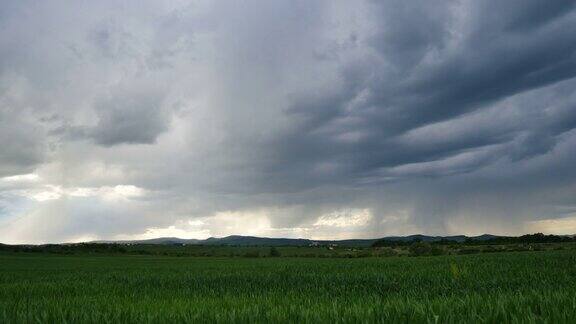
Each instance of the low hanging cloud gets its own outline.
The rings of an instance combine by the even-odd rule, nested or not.
[[[556,232],[575,217],[576,174],[572,170],[576,160],[576,42],[576,1],[486,1],[456,0],[437,3],[426,1],[242,1],[128,1],[120,8],[112,1],[72,3],[6,2],[0,8],[0,242],[53,242],[89,239],[137,238],[171,234],[188,238],[240,234],[320,238],[369,237],[410,234],[516,234],[532,231]]]

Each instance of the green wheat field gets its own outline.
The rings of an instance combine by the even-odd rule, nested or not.
[[[576,250],[550,250],[533,252],[513,252],[421,257],[363,258],[292,258],[177,257],[142,255],[61,255],[24,253],[0,253],[0,323],[100,323],[119,322],[142,323],[191,322],[259,322],[263,323],[278,322],[300,323],[305,322],[421,322],[425,323],[472,322],[562,323],[576,321]]]

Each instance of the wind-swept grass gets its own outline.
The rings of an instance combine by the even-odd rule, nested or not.
[[[292,258],[184,258],[149,256],[62,256],[39,254],[0,254],[0,323],[21,322],[188,322],[195,321],[228,322],[484,322],[569,322],[576,318],[576,250],[464,255],[457,256],[339,259]]]

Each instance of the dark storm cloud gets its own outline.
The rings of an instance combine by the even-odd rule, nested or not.
[[[501,125],[497,112],[483,122],[492,124],[474,133],[475,124],[459,132],[450,131],[460,122],[488,111],[504,99],[521,96],[544,86],[551,92],[559,91],[560,98],[567,99],[565,90],[575,87],[571,80],[576,74],[576,44],[573,40],[576,18],[573,0],[544,4],[540,1],[492,2],[473,3],[447,2],[442,6],[428,2],[387,1],[373,3],[378,30],[366,43],[375,50],[375,56],[363,63],[356,62],[342,68],[341,77],[345,80],[341,88],[325,93],[302,97],[289,111],[304,121],[275,142],[280,163],[286,162],[299,169],[294,173],[312,173],[310,184],[315,185],[322,177],[314,177],[313,169],[322,164],[334,166],[335,176],[354,182],[360,176],[381,169],[416,163],[443,160],[465,152],[473,153],[496,145],[491,153],[496,155],[491,158],[478,157],[465,168],[454,167],[453,172],[469,172],[503,158],[517,160],[548,152],[558,140],[557,136],[574,127],[574,100],[557,100],[553,104],[540,101],[535,108],[525,107],[526,116],[519,112],[518,119],[523,120],[523,126],[514,120],[509,120],[510,125]],[[452,135],[430,145],[416,145],[403,138],[409,133],[418,134],[418,129],[445,122],[446,130]],[[544,109],[564,111],[565,117],[543,113]],[[274,171],[287,169],[286,173],[292,174],[294,167],[273,166]],[[303,178],[302,187],[309,183]],[[332,176],[327,181],[338,180]],[[530,101],[522,105],[534,105]]]

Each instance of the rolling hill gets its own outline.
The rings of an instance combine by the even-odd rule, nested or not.
[[[481,241],[499,237],[498,236],[487,234],[470,237],[462,235],[454,236],[429,236],[417,234],[419,235],[401,236],[393,236],[374,239],[357,239],[335,240],[314,240],[298,238],[299,239],[285,238],[275,238],[248,236],[233,235],[219,238],[213,237],[204,240],[192,239],[184,239],[172,237],[166,237],[143,240],[105,241],[93,241],[89,243],[107,243],[130,244],[172,244],[230,246],[299,246],[322,245],[333,245],[357,247],[369,246],[376,241],[382,239],[390,241],[396,241],[409,242],[414,241],[433,242],[443,240],[462,242],[468,239]]]

